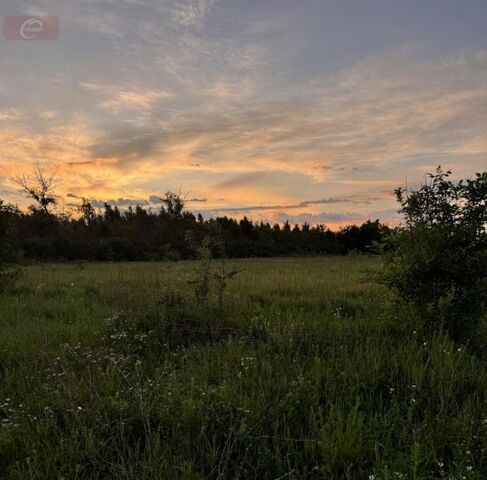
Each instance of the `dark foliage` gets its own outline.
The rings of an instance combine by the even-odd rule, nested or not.
[[[455,340],[471,336],[486,313],[487,293],[487,173],[477,174],[474,178],[455,182],[449,180],[451,173],[438,167],[435,173],[428,175],[429,181],[416,190],[411,191],[401,188],[396,189],[396,196],[406,223],[390,239],[391,247],[385,281],[406,301],[416,306],[425,320],[436,329],[445,329]]]
[[[0,293],[2,292],[14,284],[16,279],[19,275],[19,270],[13,267],[12,264],[16,259],[14,245],[13,245],[15,222],[13,221],[21,216],[20,212],[14,205],[6,204],[0,199]]]
[[[131,261],[194,258],[194,251],[186,240],[189,231],[198,244],[205,238],[218,238],[223,247],[212,253],[218,258],[220,249],[230,258],[243,257],[262,257],[319,254],[345,254],[351,251],[371,252],[373,243],[382,240],[389,233],[389,229],[377,221],[369,221],[360,226],[351,226],[334,233],[323,225],[311,226],[307,224],[291,227],[287,222],[284,226],[253,222],[245,217],[240,221],[226,217],[205,220],[184,210],[184,201],[176,194],[169,192],[162,198],[162,207],[157,211],[145,209],[139,206],[122,211],[108,204],[98,213],[87,199],[83,199],[79,208],[80,218],[72,218],[33,208],[24,214],[14,207],[4,210],[12,227],[12,239],[14,249],[28,259],[47,260],[64,260]]]

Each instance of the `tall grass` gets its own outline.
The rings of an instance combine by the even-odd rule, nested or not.
[[[39,265],[26,268],[17,286],[0,297],[0,478],[11,479],[372,479],[487,479],[487,364],[481,354],[421,328],[421,322],[406,311],[391,310],[387,291],[368,280],[367,272],[378,268],[377,258],[341,258],[232,261],[228,268],[241,271],[228,284],[223,310],[217,297],[203,306],[191,292],[196,264],[191,262],[138,264]]]

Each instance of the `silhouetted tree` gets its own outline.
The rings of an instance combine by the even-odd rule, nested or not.
[[[185,202],[181,195],[171,191],[167,191],[161,199],[165,213],[172,219],[175,220],[181,218],[183,210],[184,210]]]
[[[57,204],[57,199],[54,193],[55,181],[55,175],[47,175],[39,164],[37,164],[34,170],[33,177],[29,178],[24,174],[14,177],[13,181],[19,185],[25,193],[29,195],[31,199],[35,201],[39,206],[40,210],[47,215],[51,215],[51,208]],[[32,210],[36,208],[35,206],[31,206]]]
[[[82,198],[82,202],[81,206],[77,207],[82,216],[82,218],[86,223],[87,225],[94,220],[96,216],[96,212],[90,200],[86,198]]]

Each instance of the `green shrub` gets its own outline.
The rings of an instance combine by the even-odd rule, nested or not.
[[[12,217],[16,214],[17,210],[12,204],[6,204],[0,199],[0,294],[13,286],[20,275],[20,270],[17,268],[12,266],[13,261],[15,258],[15,250],[12,244]]]
[[[425,320],[437,330],[446,330],[455,341],[471,336],[485,316],[487,299],[487,279],[485,273],[487,269],[487,173],[476,174],[475,178],[453,182],[448,179],[452,171],[444,172],[439,166],[434,174],[428,174],[429,181],[416,190],[397,189],[395,193],[405,220],[404,225],[398,228],[390,238],[386,256],[385,283],[394,289],[402,300],[414,305]]]
[[[14,287],[17,281],[20,276],[20,270],[16,267],[9,266],[4,264],[0,264],[0,294],[6,291],[10,288]]]

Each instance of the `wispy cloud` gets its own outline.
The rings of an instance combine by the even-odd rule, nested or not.
[[[210,13],[212,9],[216,4],[216,0],[185,0],[174,6],[172,10],[172,19],[176,22],[184,26],[201,27],[203,24],[205,19]]]
[[[119,112],[126,109],[135,110],[151,110],[157,102],[168,98],[169,94],[163,90],[149,90],[128,88],[123,86],[111,85],[103,85],[86,82],[82,82],[80,85],[81,88],[99,95],[103,98],[100,103],[101,107],[112,111]]]

